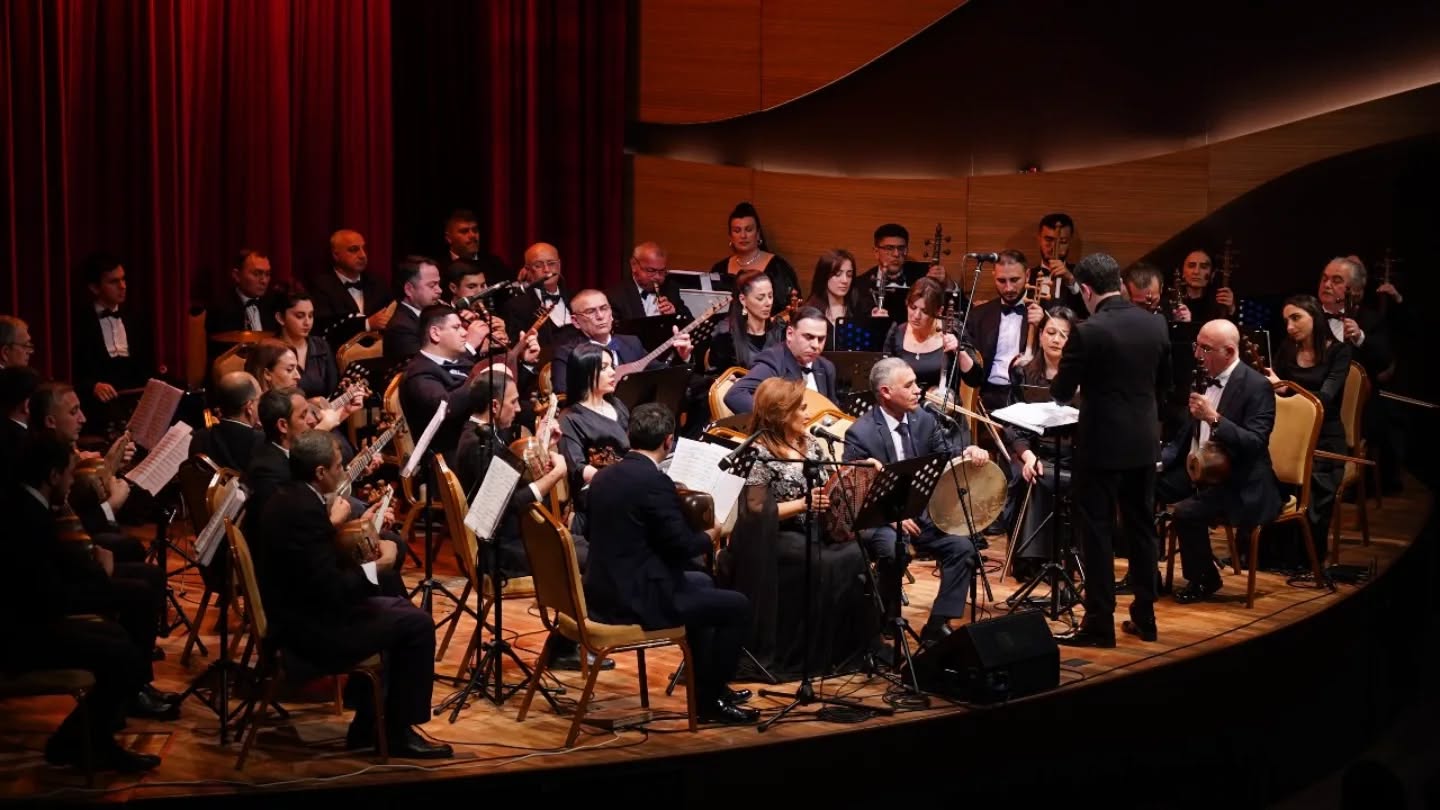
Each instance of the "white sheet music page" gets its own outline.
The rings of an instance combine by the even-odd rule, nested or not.
[[[672,480],[687,488],[710,493],[714,502],[717,525],[725,525],[738,500],[746,479],[719,470],[718,464],[731,452],[726,446],[679,438],[666,472]]]
[[[990,412],[993,418],[1040,434],[1052,429],[1073,424],[1078,421],[1079,410],[1072,406],[1062,405],[1052,402],[1018,403]]]
[[[448,403],[442,400],[436,412],[417,441],[411,454],[401,472],[401,477],[408,479],[414,476],[416,467],[423,458],[427,449],[439,427],[444,420],[448,409]]]
[[[131,483],[154,495],[158,494],[175,476],[179,467],[188,457],[193,429],[187,423],[179,422],[169,428],[150,451],[146,458],[125,476]]]
[[[215,552],[220,545],[219,540],[223,532],[223,523],[226,518],[233,520],[245,502],[247,495],[245,490],[240,487],[240,479],[232,478],[224,487],[219,507],[212,515],[196,539],[194,546],[197,558],[203,566],[211,564]]]
[[[480,540],[493,539],[495,529],[521,478],[521,473],[497,454],[492,459],[481,486],[471,503],[463,523],[473,531]]]
[[[148,380],[140,400],[127,426],[134,441],[140,446],[151,451],[165,434],[184,395],[182,390],[169,385],[162,381],[153,378]]]

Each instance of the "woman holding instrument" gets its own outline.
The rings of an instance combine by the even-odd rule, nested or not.
[[[1191,322],[1201,325],[1214,319],[1233,319],[1235,308],[1233,292],[1225,285],[1211,291],[1215,270],[1212,258],[1207,251],[1196,249],[1187,253],[1180,267],[1180,305],[1172,315],[1177,322]],[[1228,276],[1223,283],[1228,284]]]
[[[748,270],[763,270],[771,280],[775,301],[788,301],[792,290],[799,290],[799,282],[795,271],[784,258],[767,250],[763,231],[757,211],[750,202],[740,202],[727,217],[730,256],[715,263],[711,269],[711,273],[718,275],[724,288],[730,289],[741,274]]]
[[[821,459],[819,443],[805,432],[808,416],[802,382],[773,378],[762,381],[755,394],[752,429],[759,434],[752,447],[756,449],[756,461],[749,471],[734,532],[721,566],[729,586],[749,596],[753,609],[753,627],[746,647],[773,676],[785,681],[798,675],[807,651],[801,630],[805,613],[805,565],[811,521],[819,518],[806,512],[807,484],[801,459]],[[871,621],[863,582],[867,564],[858,543],[833,543],[821,533],[817,546],[809,549],[811,582],[809,667],[812,674],[827,674],[863,647],[870,635]],[[818,513],[830,507],[822,486],[812,489],[810,508]]]
[[[944,330],[941,317],[944,295],[942,284],[927,277],[915,280],[907,296],[907,321],[892,325],[883,344],[885,355],[903,358],[914,371],[921,388],[928,389],[939,385],[942,377],[951,372],[951,358],[959,351],[957,378],[948,382],[952,390],[958,390],[959,381],[967,377],[972,385],[979,385],[983,380],[983,370],[969,347],[961,351],[959,337],[952,332]]]
[[[245,371],[255,377],[260,386],[262,394],[272,389],[298,387],[301,379],[301,367],[294,347],[280,339],[266,338],[253,345],[245,363]],[[358,395],[346,401],[339,409],[329,407],[329,403],[318,397],[310,398],[315,407],[317,423],[316,429],[331,431],[343,424],[346,419],[363,405],[363,398]],[[348,442],[341,440],[342,456],[346,462],[354,454]]]
[[[617,380],[611,352],[601,346],[586,342],[575,349],[567,365],[567,390],[573,398],[560,417],[561,448],[569,473],[570,491],[574,500],[578,528],[572,530],[582,533],[588,485],[598,469],[620,460],[629,450],[628,436],[629,410],[614,394]]]
[[[730,314],[716,327],[712,337],[708,360],[709,368],[717,373],[736,366],[748,369],[753,363],[754,355],[780,341],[784,337],[771,328],[771,319],[774,309],[773,283],[763,270],[750,269],[736,277]]]

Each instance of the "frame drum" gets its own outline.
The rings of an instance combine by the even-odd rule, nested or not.
[[[936,526],[949,534],[968,536],[970,532],[956,487],[968,490],[970,514],[976,534],[991,525],[1001,515],[1007,496],[1007,484],[1003,471],[992,459],[977,467],[957,457],[950,460],[939,480],[929,502],[929,514]]]

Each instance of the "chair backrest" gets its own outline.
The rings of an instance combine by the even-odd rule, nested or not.
[[[816,414],[812,414],[807,427],[820,425],[843,441],[847,432],[856,422],[856,417],[842,411],[834,409],[828,409]],[[832,453],[831,442],[822,440],[820,444],[822,455],[828,461],[840,461],[839,457],[833,456],[833,452],[843,453],[843,444],[835,446]],[[828,425],[824,424],[828,418],[830,420]]]
[[[240,343],[231,347],[217,357],[212,366],[212,383],[218,384],[219,380],[227,373],[244,370],[246,362],[253,347],[251,344]]]
[[[724,404],[724,399],[731,387],[747,373],[747,369],[738,366],[729,368],[720,374],[712,384],[709,393],[709,401],[712,421],[733,415],[733,411]]]
[[[399,416],[403,414],[399,393],[404,374],[401,372],[394,375],[386,386],[382,400],[385,412]],[[401,463],[400,459],[407,459],[414,449],[414,438],[410,431],[410,427],[424,431],[425,425],[413,426],[408,425],[406,430],[398,431],[391,443],[391,447],[397,456],[396,463]]]
[[[383,337],[381,333],[372,331],[366,331],[358,334],[349,339],[336,350],[335,355],[339,372],[343,374],[350,363],[360,360],[377,358],[383,356]]]
[[[230,519],[225,520],[225,529],[235,567],[247,608],[253,638],[263,642],[267,638],[268,622],[265,613],[252,555],[247,542],[241,530]]]
[[[552,610],[571,619],[578,626],[582,644],[586,644],[585,622],[587,610],[579,567],[570,533],[546,510],[532,503],[521,518],[521,533],[531,569],[536,599],[545,622],[549,625],[547,610]]]
[[[1299,509],[1303,510],[1308,506],[1314,453],[1318,440],[1324,414],[1323,406],[1315,396],[1298,385],[1281,381],[1276,387],[1287,386],[1291,393],[1287,396],[1276,396],[1276,412],[1275,421],[1268,445],[1275,474],[1280,483],[1301,488],[1298,500]]]
[[[463,573],[467,576],[479,593],[482,585],[478,570],[479,548],[478,541],[474,533],[464,522],[468,509],[463,489],[455,473],[449,469],[443,458],[438,454],[433,457],[436,470],[436,479],[448,531]]]
[[[208,456],[198,453],[181,463],[176,475],[179,491],[193,530],[198,535],[207,523],[213,511],[207,492],[219,468]]]
[[[1345,430],[1347,446],[1353,450],[1359,448],[1362,440],[1361,431],[1363,424],[1365,404],[1370,395],[1370,384],[1365,370],[1358,362],[1352,361],[1349,368],[1340,406],[1341,410],[1340,417]]]
[[[187,312],[186,323],[186,355],[184,379],[188,388],[194,390],[204,385],[207,353],[206,310],[202,307],[193,307]]]

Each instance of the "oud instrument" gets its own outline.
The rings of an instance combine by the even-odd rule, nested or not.
[[[557,422],[558,397],[552,393],[548,397],[547,409],[537,424],[535,434],[512,442],[509,448],[523,461],[525,466],[522,483],[529,483],[539,480],[552,470],[551,455],[553,449],[552,440]],[[549,493],[549,508],[553,516],[560,518],[563,513],[563,505],[568,499],[568,486],[563,477]]]
[[[692,345],[696,345],[708,338],[715,328],[713,317],[728,307],[728,302],[721,301],[714,304],[701,315],[678,330],[675,334],[646,355],[638,360],[620,365],[616,370],[617,383],[629,375],[643,370],[660,357],[672,349],[677,339],[683,335],[690,335]]]
[[[337,531],[336,542],[342,557],[352,559],[358,564],[376,561],[380,556],[379,534],[384,524],[384,518],[394,497],[394,487],[387,483],[383,487],[378,507],[372,519],[358,518],[348,522]]]

